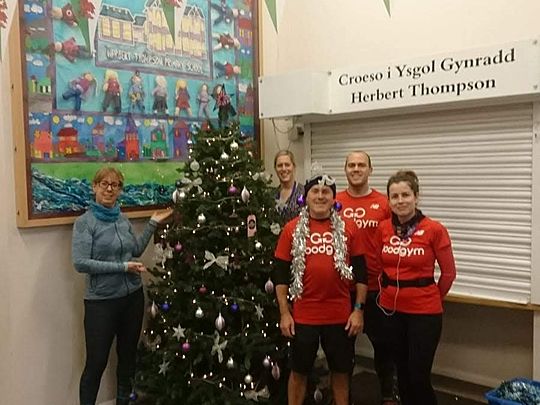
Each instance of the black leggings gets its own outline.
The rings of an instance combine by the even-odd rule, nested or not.
[[[402,405],[437,405],[437,400],[431,382],[431,371],[434,357],[440,339],[442,327],[442,314],[408,314],[397,312],[391,316],[385,318],[385,324],[386,335],[388,339],[397,368],[399,391]]]
[[[369,291],[367,295],[364,313],[364,330],[373,347],[374,353],[374,368],[378,377],[381,395],[381,401],[395,399],[398,391],[396,373],[397,373],[395,363],[385,335],[384,325],[385,321],[385,316],[381,309],[377,306],[376,299],[378,292],[373,292]]]
[[[95,405],[102,375],[106,367],[112,342],[116,335],[117,341],[116,347],[118,360],[117,369],[117,399],[128,400],[132,387],[132,382],[135,372],[137,346],[141,329],[144,310],[144,298],[143,289],[141,288],[125,297],[103,300],[84,300],[85,309],[84,324],[86,344],[86,364],[80,382],[80,405]]]

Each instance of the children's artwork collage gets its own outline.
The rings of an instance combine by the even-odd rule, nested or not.
[[[120,168],[127,178],[120,204],[127,208],[141,208],[165,204],[170,200],[178,173],[187,157],[192,132],[207,125],[223,127],[234,121],[239,123],[242,132],[252,143],[256,136],[256,78],[257,74],[256,41],[256,1],[250,0],[23,0],[21,36],[25,63],[23,70],[26,123],[27,182],[30,190],[29,212],[35,217],[76,214],[86,207],[91,191],[91,174],[106,161]]]

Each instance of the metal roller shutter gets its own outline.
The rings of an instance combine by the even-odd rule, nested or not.
[[[338,190],[347,187],[343,169],[345,156],[348,152],[359,149],[368,151],[372,157],[374,169],[370,184],[384,193],[388,177],[399,169],[414,169],[420,180],[420,208],[428,215],[446,225],[451,235],[459,274],[450,292],[455,294],[520,303],[530,303],[531,287],[531,211],[533,116],[532,103],[475,109],[448,111],[311,124],[310,147],[311,161],[321,163],[326,172],[337,178]]]

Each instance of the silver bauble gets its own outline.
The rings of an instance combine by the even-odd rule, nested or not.
[[[261,250],[263,246],[261,242],[257,241],[256,243],[255,241],[255,249],[257,250]]]
[[[190,168],[192,171],[197,172],[200,168],[200,164],[195,160],[190,163]]]
[[[196,318],[197,318],[201,319],[204,315],[204,313],[201,307],[198,307],[195,313]]]
[[[223,160],[227,160],[229,159],[229,155],[225,152],[224,152],[220,155],[220,159]]]
[[[244,203],[247,203],[249,201],[250,197],[250,193],[246,187],[244,186],[242,191],[241,194],[241,198]]]
[[[227,368],[231,369],[235,367],[235,363],[232,357],[229,357],[229,358],[226,364]]]
[[[253,380],[253,377],[249,374],[247,374],[244,379],[244,382],[247,384],[251,384]]]
[[[272,294],[274,291],[274,285],[271,279],[269,278],[265,285],[265,290],[268,294]]]
[[[276,380],[279,380],[280,376],[280,369],[276,362],[272,368],[271,375],[272,373],[272,377]]]
[[[199,214],[197,218],[197,222],[200,224],[204,224],[206,222],[206,218],[204,214],[202,213],[200,214]]]
[[[218,331],[221,331],[225,326],[225,320],[221,314],[220,312],[219,314],[215,321],[215,326]]]
[[[239,146],[238,143],[235,142],[237,141],[233,141],[230,145],[231,152],[232,151],[238,150]]]
[[[150,309],[150,314],[154,319],[158,313],[158,308],[154,301],[153,301],[151,306]]]
[[[269,368],[271,366],[271,362],[269,358],[270,357],[265,357],[263,360],[263,365],[265,368]]]
[[[323,397],[323,395],[320,389],[317,387],[314,393],[314,399],[317,403],[322,401]]]

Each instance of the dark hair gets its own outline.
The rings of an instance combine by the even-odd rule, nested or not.
[[[406,182],[409,186],[413,192],[416,197],[419,193],[419,181],[417,176],[415,172],[411,170],[400,170],[390,177],[387,183],[387,196],[389,196],[389,187],[394,184],[401,182]]]
[[[296,167],[295,158],[293,153],[289,150],[279,150],[276,154],[274,160],[274,168],[275,168],[277,163],[277,159],[282,156],[288,156],[290,159],[294,167]]]
[[[348,161],[349,157],[353,154],[363,154],[367,157],[368,161],[368,167],[371,168],[372,168],[372,163],[370,155],[366,152],[362,150],[357,150],[350,152],[346,157],[345,166],[346,168]]]
[[[319,175],[312,177],[310,180],[306,181],[304,188],[304,197],[306,197],[310,189],[314,186],[319,184],[319,181],[323,179],[323,175]],[[334,183],[330,185],[324,184],[332,189],[333,196],[335,199],[337,191],[336,187],[335,180]],[[334,180],[331,176],[327,176],[329,179]]]

